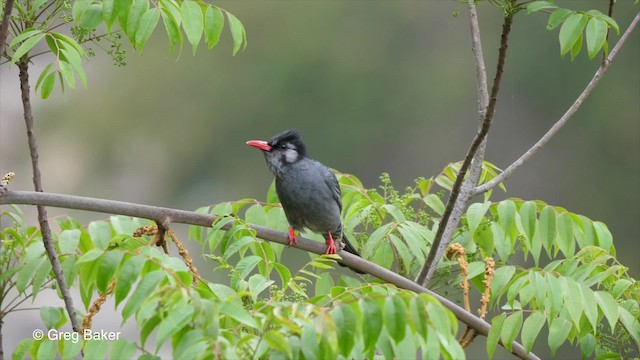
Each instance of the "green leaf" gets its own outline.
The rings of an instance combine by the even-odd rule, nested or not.
[[[617,302],[609,292],[600,291],[596,291],[595,294],[596,299],[601,310],[608,321],[612,332],[614,331],[619,318],[619,308]]]
[[[563,344],[570,332],[572,327],[570,322],[562,318],[554,319],[549,328],[548,343],[551,349],[551,355],[554,356],[559,346]]]
[[[374,350],[382,329],[383,323],[382,311],[378,303],[374,300],[370,298],[360,298],[359,303],[362,313],[362,318],[367,320],[362,322],[362,333],[364,344],[364,353]]]
[[[244,258],[239,261],[236,266],[236,269],[239,273],[240,279],[243,279],[250,274],[253,269],[260,263],[264,260],[262,258],[254,255],[252,255]]]
[[[587,24],[588,19],[586,15],[577,13],[574,13],[567,18],[564,22],[560,30],[559,36],[559,40],[561,49],[561,56],[563,56],[571,50],[582,35],[583,30]]]
[[[104,250],[100,249],[93,249],[91,250],[80,257],[77,263],[80,264],[90,262],[92,262],[102,256],[105,252]]]
[[[190,304],[182,303],[170,309],[166,318],[161,321],[157,329],[156,338],[156,353],[168,338],[185,327],[191,320],[194,312],[194,307]]]
[[[527,7],[527,12],[530,13],[548,9],[555,9],[559,7],[556,5],[551,1],[532,1]]]
[[[599,221],[593,221],[593,227],[595,231],[597,238],[599,246],[615,255],[615,250],[613,247],[613,241],[612,236],[607,226],[603,223]]]
[[[22,42],[29,38],[42,33],[42,31],[43,30],[30,28],[25,30],[17,36],[13,38],[11,42],[9,44],[9,48],[14,48],[17,44]]]
[[[51,68],[53,65],[53,63],[49,63],[43,70],[39,76],[36,83],[35,89],[37,92],[42,82],[49,72]]]
[[[149,4],[148,0],[133,0],[131,7],[129,8],[126,26],[123,26],[123,30],[127,35],[131,43],[134,45],[136,44],[135,38],[138,31],[138,27],[141,19],[143,15],[149,10]]]
[[[403,300],[398,296],[391,296],[386,298],[385,303],[385,315],[384,320],[387,331],[397,344],[403,340],[405,336],[407,325],[407,311]]]
[[[543,312],[534,311],[524,322],[521,334],[522,344],[527,352],[530,352],[536,339],[545,323],[546,318]]]
[[[579,54],[582,48],[583,39],[583,35],[581,34],[577,41],[575,43],[571,50],[571,61],[573,61]]]
[[[220,305],[220,313],[228,316],[237,321],[254,329],[258,329],[258,325],[253,317],[241,306],[236,303],[230,302],[225,302]]]
[[[502,266],[495,270],[494,274],[494,278],[491,284],[491,300],[494,304],[496,300],[500,296],[507,290],[506,286],[511,280],[516,271],[515,266]]]
[[[110,343],[110,341],[106,340],[91,340],[84,343],[84,358],[89,359],[106,359],[108,355],[108,351]]]
[[[82,64],[81,58],[79,53],[74,50],[76,49],[71,48],[61,49],[62,56],[67,62],[71,64],[81,80],[85,88],[87,87],[86,76]]]
[[[110,359],[131,359],[135,353],[137,349],[135,343],[124,339],[120,339],[113,341],[111,349],[109,356]]]
[[[134,256],[132,257],[125,257],[117,276],[115,292],[116,308],[120,302],[126,298],[130,290],[133,283],[137,280],[143,265],[147,259],[141,256]]]
[[[500,335],[500,337],[504,345],[507,350],[512,351],[512,344],[519,332],[523,323],[523,316],[521,311],[516,311],[505,319]]]
[[[98,3],[90,4],[82,13],[79,20],[79,25],[83,28],[89,30],[94,30],[97,26],[103,19],[102,9],[102,5]]]
[[[74,89],[75,87],[75,77],[74,77],[72,68],[70,64],[64,61],[59,61],[58,63],[60,71],[64,77],[65,80],[70,88]]]
[[[579,329],[580,319],[583,312],[583,304],[582,300],[583,298],[580,285],[574,280],[570,278],[564,277],[559,278],[565,305],[565,306],[569,314],[572,319],[575,326]]]
[[[244,247],[249,245],[250,244],[255,242],[254,238],[250,236],[246,236],[234,241],[226,248],[222,254],[224,259],[229,261],[229,258],[237,252]]]
[[[107,251],[102,258],[99,265],[96,280],[96,285],[98,289],[101,293],[106,293],[110,282],[113,280],[115,272],[124,254],[122,251]]]
[[[604,44],[606,37],[608,28],[607,23],[603,20],[597,17],[593,17],[588,21],[586,28],[586,41],[589,58],[592,59],[597,55]]]
[[[45,339],[41,341],[38,347],[37,352],[35,358],[38,359],[55,359],[56,355],[56,342],[45,337]]]
[[[492,318],[492,325],[489,331],[487,338],[486,345],[487,349],[487,353],[490,359],[492,359],[499,341],[500,337],[506,317],[506,313],[502,313]]]
[[[466,213],[469,230],[470,234],[474,234],[482,221],[486,212],[491,204],[490,202],[485,202],[483,203],[475,203],[470,205]]]
[[[260,274],[254,274],[249,278],[248,282],[250,291],[255,302],[257,299],[258,295],[274,283],[275,281],[267,279],[267,278]]]
[[[439,215],[443,214],[445,210],[445,205],[437,194],[429,194],[423,198],[423,200],[427,206],[428,206],[433,210]]]
[[[270,347],[287,355],[290,359],[292,356],[292,350],[287,340],[281,333],[274,330],[269,330],[264,334],[265,340]]]
[[[140,53],[144,45],[150,37],[157,25],[160,17],[160,12],[157,8],[153,8],[146,11],[141,18],[138,27],[138,29],[135,35],[135,41],[136,47]]]
[[[57,72],[50,72],[45,78],[42,84],[41,91],[41,95],[42,99],[44,99],[48,98],[52,91],[55,86],[55,81]]]
[[[15,52],[11,60],[11,63],[14,64],[23,56],[29,52],[38,42],[44,38],[46,34],[42,33],[37,33],[27,38],[18,48]]]
[[[357,334],[357,315],[351,306],[345,304],[332,309],[331,314],[336,326],[339,351],[345,358],[349,358],[349,356],[353,350],[356,344]]]
[[[117,17],[117,13],[118,9],[115,6],[119,0],[103,0],[102,5],[102,11],[103,19],[107,27],[107,29],[110,33],[111,27]]]
[[[563,253],[567,257],[572,257],[575,253],[575,245],[573,227],[573,221],[569,215],[565,214],[560,214],[557,219],[557,237],[556,242],[558,247]]]
[[[56,329],[58,325],[63,318],[62,309],[57,307],[52,307],[46,306],[40,308],[40,316],[45,326],[49,329]]]
[[[194,56],[201,38],[204,26],[203,21],[203,15],[201,7],[193,1],[189,0],[184,0],[181,6],[182,26],[187,36],[187,40],[192,44]]]
[[[540,214],[539,225],[539,229],[542,242],[548,254],[551,254],[552,245],[555,241],[556,235],[556,213],[552,207],[546,206],[548,207],[543,208]]]
[[[562,8],[555,11],[550,15],[546,29],[549,31],[554,29],[566,20],[570,15],[574,13],[572,10]]]
[[[35,341],[33,338],[29,337],[24,339],[17,344],[13,351],[12,359],[17,360],[26,358],[29,351],[32,347],[33,346]]]
[[[234,42],[233,55],[236,55],[238,51],[242,48],[246,47],[246,33],[243,25],[232,13],[226,12],[233,41]]]
[[[161,281],[166,278],[166,272],[159,270],[148,273],[142,277],[137,287],[125,305],[122,311],[123,322],[130,317],[133,313],[139,309],[143,301],[145,301],[152,293]]]
[[[218,42],[222,31],[224,26],[224,17],[221,11],[218,7],[212,5],[208,6],[205,14],[204,29],[205,37],[209,49],[212,49]]]

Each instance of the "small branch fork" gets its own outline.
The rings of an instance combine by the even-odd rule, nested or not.
[[[189,211],[151,206],[100,199],[50,193],[19,191],[8,191],[0,197],[0,205],[9,204],[17,204],[55,207],[121,215],[151,219],[161,224],[180,223],[206,227],[211,227],[217,217],[212,215],[195,213]],[[351,267],[369,274],[398,287],[420,293],[426,293],[434,297],[453,313],[461,321],[473,329],[480,335],[488,335],[491,325],[449,300],[416,283],[389,270],[354,255],[341,250],[342,263]],[[250,225],[256,232],[256,236],[265,240],[287,245],[289,241],[287,233],[256,225]],[[325,252],[325,244],[300,237],[298,244],[294,249],[321,254]],[[516,342],[512,342],[512,353],[522,359],[539,359],[535,354],[526,352],[523,346]],[[233,225],[229,223],[221,228],[227,230]]]

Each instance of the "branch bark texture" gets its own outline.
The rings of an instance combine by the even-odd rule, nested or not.
[[[51,234],[46,208],[41,205],[37,206],[38,219],[45,249],[55,275],[57,283],[63,298],[67,312],[69,316],[72,327],[75,332],[80,332],[81,328],[78,320],[73,302],[68,286],[64,277],[61,265]],[[30,101],[30,93],[28,67],[28,58],[25,57],[18,62],[21,93],[22,100],[29,147],[32,163],[33,175],[33,181],[36,192],[43,192],[39,163],[39,157],[34,127],[32,109]]]
[[[582,92],[574,102],[558,121],[528,150],[519,158],[510,165],[500,174],[490,181],[475,188],[473,195],[481,194],[492,189],[505,180],[516,170],[526,162],[552,138],[556,135],[559,131],[577,111],[585,100],[592,92],[608,69],[621,48],[634,30],[640,21],[640,13],[638,13],[622,36],[598,69],[591,80]]]
[[[4,53],[5,46],[8,35],[9,24],[10,18],[11,12],[12,14],[14,0],[7,0],[4,9],[3,13],[2,22],[0,25],[0,54]],[[2,359],[1,354],[0,352],[0,360]]]
[[[424,287],[434,272],[448,245],[471,194],[477,180],[470,176],[468,186],[463,186],[468,171],[481,145],[485,143],[486,137],[490,129],[495,113],[497,98],[504,69],[509,36],[514,15],[510,13],[505,16],[503,26],[496,70],[489,100],[485,111],[480,110],[482,119],[479,129],[468,150],[451,192],[448,202],[442,217],[431,248],[424,265],[416,281]],[[477,24],[477,12],[471,17],[472,37],[472,44],[479,47],[479,28]],[[477,176],[481,167],[482,159],[476,162]],[[476,59],[477,68],[484,63],[478,64]]]
[[[15,204],[46,206],[122,215],[149,219],[161,223],[171,222],[208,227],[216,220],[216,216],[175,209],[159,207],[108,200],[41,192],[9,191],[0,197],[0,205]],[[453,312],[458,319],[482,335],[487,335],[491,325],[453,302],[398,274],[342,250],[340,254],[343,263],[399,287],[420,293],[426,293],[436,298],[446,307]],[[287,245],[289,240],[287,233],[256,225],[250,225],[256,232],[257,237],[269,241]],[[323,243],[299,237],[295,249],[321,254],[326,250]],[[534,353],[527,353],[519,343],[512,342],[512,353],[522,359],[539,359]],[[233,225],[229,223],[222,228],[227,230]]]

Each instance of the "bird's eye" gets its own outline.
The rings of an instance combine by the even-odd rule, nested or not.
[[[281,145],[280,143],[278,147],[283,150],[286,150],[287,149],[287,145],[286,143],[282,143]]]

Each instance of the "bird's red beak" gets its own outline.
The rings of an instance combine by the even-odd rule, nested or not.
[[[259,140],[251,140],[246,142],[247,145],[257,148],[264,151],[269,151],[273,148],[265,141]]]

